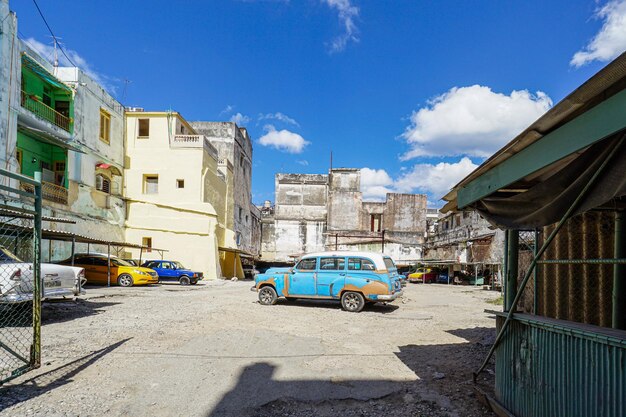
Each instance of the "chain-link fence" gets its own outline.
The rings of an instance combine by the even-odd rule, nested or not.
[[[8,177],[19,177],[0,169],[0,188],[3,196],[10,200],[16,196],[28,201],[35,209],[9,207],[3,204],[0,208],[0,384],[18,376],[29,370],[39,366],[40,360],[40,331],[41,293],[40,260],[40,245],[41,239],[40,230],[41,222],[40,187],[31,179],[24,179],[32,181],[33,193],[17,189],[14,181],[9,182]],[[34,195],[39,195],[38,202]]]
[[[614,264],[601,262],[614,257],[614,232],[615,214],[611,212],[587,212],[569,219],[557,234],[539,261],[535,274],[529,279],[517,309],[522,311],[548,317],[608,327],[611,327],[613,274]],[[535,246],[534,232],[521,232],[520,237],[518,285],[532,262]],[[537,244],[541,247],[544,241],[555,229],[556,225],[551,225],[538,230]]]

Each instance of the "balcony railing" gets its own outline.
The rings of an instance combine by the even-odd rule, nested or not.
[[[47,200],[62,204],[67,205],[68,199],[68,191],[65,187],[43,181],[42,182],[42,197]],[[21,188],[25,190],[30,192],[34,192],[34,187],[30,184],[21,181]]]
[[[21,91],[21,106],[43,119],[48,121],[53,124],[66,131],[71,133],[72,119],[58,112],[37,99],[36,96],[30,95],[24,91]]]
[[[210,154],[217,158],[217,150],[204,135],[175,135],[173,139],[171,144],[173,148],[203,148]]]

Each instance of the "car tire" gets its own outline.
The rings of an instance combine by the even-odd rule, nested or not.
[[[258,297],[260,304],[265,305],[272,305],[276,304],[278,297],[276,292],[274,288],[270,286],[265,286],[260,289],[258,293]]]
[[[119,286],[124,287],[132,287],[134,283],[132,276],[128,274],[122,274],[118,277],[117,281]]]
[[[362,294],[355,292],[351,291],[347,291],[342,294],[341,299],[341,303],[344,310],[350,312],[360,312],[364,308],[365,304],[365,300]]]
[[[189,285],[191,282],[189,277],[185,275],[182,275],[179,279],[179,284],[182,285]]]

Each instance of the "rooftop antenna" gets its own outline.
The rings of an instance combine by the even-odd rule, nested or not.
[[[333,157],[332,150],[331,148],[330,155],[330,169],[329,174],[332,170],[333,166]]]
[[[123,80],[124,86],[121,99],[122,103],[125,99],[128,87],[129,84],[133,82],[132,81],[126,78]]]
[[[58,56],[58,39],[63,39],[61,38],[57,38],[53,36],[49,36],[52,38],[53,44],[53,59],[54,75],[56,76],[58,72],[57,70],[59,65]]]

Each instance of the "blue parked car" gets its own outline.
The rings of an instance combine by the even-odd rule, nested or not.
[[[292,269],[270,269],[264,274],[260,274],[255,277],[255,286],[250,290],[258,292],[259,302],[264,305],[274,305],[279,297],[290,299],[307,298],[339,300],[344,310],[352,312],[360,312],[366,303],[391,302],[402,295],[402,284],[395,265],[391,258],[380,253],[364,252],[333,251],[308,254],[302,257]]]
[[[142,266],[155,270],[158,274],[159,278],[159,282],[166,281],[176,281],[183,285],[195,285],[198,281],[203,279],[203,273],[199,272],[195,272],[186,268],[178,261],[158,260],[150,260],[145,262]]]

